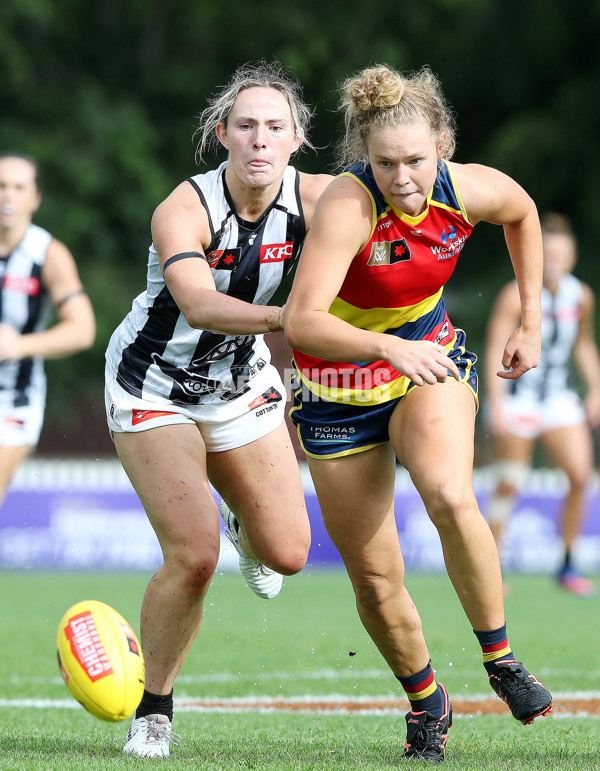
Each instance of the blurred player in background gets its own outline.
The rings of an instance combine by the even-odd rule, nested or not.
[[[210,102],[200,119],[198,156],[213,143],[227,148],[229,158],[216,169],[183,181],[154,212],[146,291],[135,299],[132,310],[113,335],[107,351],[106,392],[108,422],[121,461],[140,498],[161,545],[165,561],[147,587],[141,610],[141,641],[146,663],[146,690],[130,728],[124,752],[144,757],[168,757],[173,711],[173,684],[202,623],[203,603],[219,558],[219,516],[208,480],[224,499],[220,509],[239,555],[242,572],[253,591],[267,600],[279,593],[282,577],[302,570],[309,552],[310,528],[298,466],[284,419],[286,392],[262,335],[282,329],[281,308],[267,303],[297,260],[317,199],[331,177],[304,174],[287,164],[305,141],[310,111],[302,101],[301,88],[277,64],[260,63],[241,67]]]
[[[495,369],[507,340],[521,320],[518,286],[512,281],[499,294],[489,321],[486,355],[487,419],[495,444],[497,485],[485,514],[498,544],[517,495],[526,480],[536,440],[540,440],[549,457],[567,475],[569,488],[562,508],[561,519],[564,559],[558,572],[558,582],[575,595],[588,596],[595,594],[595,585],[577,570],[572,561],[572,549],[582,524],[586,501],[586,491],[593,469],[592,429],[600,423],[600,357],[595,340],[594,297],[591,288],[571,274],[577,255],[576,240],[567,218],[558,214],[547,214],[542,221],[544,260],[542,300],[542,346],[539,366],[516,380],[503,380],[495,376]],[[584,382],[587,391],[583,404],[573,384],[573,366]]]
[[[18,153],[6,152],[0,154],[0,500],[2,500],[15,470],[37,445],[42,427],[46,400],[46,381],[43,359],[62,358],[91,347],[95,337],[95,320],[92,306],[82,286],[75,261],[68,248],[44,229],[32,223],[32,218],[41,203],[37,164],[32,158]],[[53,307],[57,317],[56,323],[48,327]]]
[[[396,456],[407,469],[441,538],[447,571],[481,647],[490,686],[508,703],[514,717],[525,723],[551,711],[551,694],[516,660],[507,638],[498,552],[492,534],[478,508],[472,482],[477,385],[474,355],[467,350],[464,332],[454,328],[446,312],[442,291],[475,224],[483,220],[502,225],[521,294],[522,321],[507,342],[500,358],[511,380],[537,364],[540,345],[540,300],[542,256],[539,220],[532,200],[516,182],[493,168],[449,162],[455,145],[453,119],[436,77],[427,68],[406,77],[382,65],[367,69],[345,83],[343,93],[347,131],[342,153],[349,169],[333,181],[320,200],[301,257],[285,316],[285,333],[294,350],[299,377],[292,417],[297,423],[328,532],[340,552],[353,585],[360,619],[410,699],[404,757],[442,761],[453,712],[445,688],[436,680],[420,618],[404,582],[404,566],[394,513]]]

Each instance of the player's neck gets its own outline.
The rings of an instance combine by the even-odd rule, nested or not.
[[[551,293],[549,294],[555,295],[558,289],[559,283],[559,279],[554,279],[552,280],[544,281],[544,285],[546,289]]]
[[[231,174],[226,180],[228,191],[235,208],[236,214],[241,218],[250,222],[256,222],[274,201],[278,194],[281,186],[281,179],[277,179],[276,183],[263,186],[252,187],[239,180],[235,175]]]
[[[30,223],[26,222],[27,223],[6,227],[0,226],[0,257],[5,257],[13,251],[23,239]]]

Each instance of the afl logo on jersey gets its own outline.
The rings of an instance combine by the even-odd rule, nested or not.
[[[268,263],[279,262],[292,258],[293,254],[293,248],[294,244],[290,241],[282,244],[268,245],[261,246],[260,251],[260,264]]]
[[[372,244],[371,253],[367,263],[368,266],[392,265],[401,262],[409,261],[412,257],[405,238],[390,242],[377,242]]]
[[[206,255],[207,260],[211,269],[218,270],[227,270],[231,271],[235,269],[239,263],[241,256],[241,247],[233,247],[225,250],[221,249],[213,251]]]

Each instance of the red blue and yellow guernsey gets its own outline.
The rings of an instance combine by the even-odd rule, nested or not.
[[[418,216],[412,217],[393,207],[384,197],[378,188],[369,165],[355,164],[342,173],[356,180],[370,195],[373,207],[371,236],[366,246],[353,260],[338,295],[333,302],[329,312],[358,328],[390,334],[411,340],[432,340],[444,346],[448,353],[456,343],[456,332],[448,317],[443,296],[443,288],[454,270],[459,254],[473,230],[449,165],[440,159],[434,186],[427,200],[426,209]],[[409,379],[386,362],[335,362],[317,358],[294,350],[294,359],[304,386],[321,399],[349,404],[374,405],[404,396],[410,384]]]

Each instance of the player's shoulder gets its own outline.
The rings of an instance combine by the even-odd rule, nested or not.
[[[206,244],[210,239],[209,215],[194,187],[187,181],[183,181],[155,208],[151,221],[151,230],[154,243],[175,240],[184,232],[201,243]]]
[[[578,279],[580,287],[581,295],[581,304],[584,309],[593,310],[595,306],[596,302],[596,296],[594,291],[591,286],[587,283]]]
[[[366,187],[358,180],[352,176],[340,175],[331,180],[319,199],[318,209],[326,212],[328,217],[332,218],[338,223],[355,223],[357,219],[364,219],[370,223],[373,217],[374,204],[372,195]]]
[[[303,204],[310,203],[314,205],[320,196],[325,190],[334,178],[331,174],[313,174],[302,172],[298,172],[299,178],[299,188],[301,197]]]
[[[193,186],[188,180],[184,180],[175,187],[155,208],[152,219],[153,224],[159,223],[166,219],[178,216],[196,216],[199,211],[204,210],[204,206],[197,192]]]

